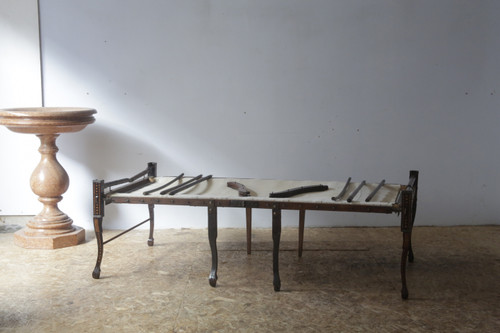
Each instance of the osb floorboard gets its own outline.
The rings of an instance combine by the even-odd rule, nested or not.
[[[0,235],[0,331],[5,332],[350,332],[500,332],[500,226],[486,227],[416,227],[413,234],[415,262],[408,267],[409,301],[403,301],[400,296],[400,262],[401,234],[398,228],[306,228],[303,258],[297,258],[297,229],[283,229],[280,258],[281,292],[274,292],[272,284],[272,252],[271,231],[267,229],[253,230],[253,255],[246,255],[245,233],[243,229],[219,229],[219,280],[216,288],[209,287],[208,281],[211,259],[206,230],[158,230],[155,234],[155,247],[147,247],[147,231],[134,231],[106,245],[100,281],[91,278],[97,251],[92,231],[87,231],[87,242],[79,246],[55,250],[26,250],[13,245],[13,229],[4,226]],[[105,239],[113,235],[117,231],[106,231]]]

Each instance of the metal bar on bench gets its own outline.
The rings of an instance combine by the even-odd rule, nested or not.
[[[332,197],[332,201],[333,200],[335,201],[340,199],[344,196],[345,192],[346,192],[351,180],[351,177],[349,177],[346,182],[345,185],[340,193],[336,196]]]
[[[176,181],[180,179],[184,176],[184,173],[182,173],[176,177],[172,180],[166,184],[161,186],[154,189],[143,192],[143,195],[148,195],[154,192],[162,189],[166,187],[167,187],[172,184]]]
[[[351,202],[357,194],[366,183],[366,182],[364,179],[358,186],[351,194],[347,199],[347,202]]]
[[[180,184],[168,189],[164,190],[165,191],[160,192],[160,195],[163,195],[168,193],[181,187],[191,183],[201,178],[202,176],[202,174],[201,174],[197,176],[184,183]]]
[[[187,189],[197,184],[210,179],[211,177],[212,179],[212,175],[209,175],[202,178],[188,184],[187,183],[182,186],[181,186],[174,190],[169,192],[169,195],[174,195],[177,193]]]
[[[145,179],[136,183],[133,185],[132,185],[125,190],[121,190],[120,192],[123,192],[130,193],[134,191],[138,190],[146,186],[155,181],[153,177],[151,177],[146,179]]]
[[[106,183],[104,183],[103,187],[108,187],[121,184],[127,182],[132,182],[147,174],[148,173],[148,169],[146,169],[133,176],[129,178],[124,178]]]
[[[144,221],[128,229],[113,237],[103,242],[103,245],[109,242],[110,242],[115,239],[132,230],[149,221],[151,220],[149,218]]]
[[[383,179],[378,185],[369,195],[365,200],[367,202],[369,202],[373,197],[380,189],[385,183],[385,179]]]
[[[129,193],[140,188],[145,186],[152,182],[152,179],[148,178],[135,182],[127,185],[126,185],[114,190],[109,191],[107,194],[108,195],[115,193]]]
[[[327,185],[318,184],[320,185],[311,185],[305,186],[289,189],[279,192],[274,192],[270,193],[269,197],[274,198],[286,198],[294,196],[300,194],[329,190]]]

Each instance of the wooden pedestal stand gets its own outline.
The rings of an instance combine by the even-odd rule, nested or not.
[[[95,121],[93,114],[97,113],[94,109],[71,108],[60,108],[39,107],[35,108],[10,109],[0,110],[0,124],[15,132],[32,134],[36,134],[41,143],[39,150],[42,159],[31,175],[30,184],[34,193],[39,196],[39,200],[43,205],[42,211],[27,223],[27,227],[14,233],[14,243],[24,248],[53,249],[77,245],[85,240],[85,230],[77,226],[72,225],[73,221],[66,214],[59,210],[58,205],[69,185],[69,176],[57,160],[56,155],[58,151],[56,140],[60,133],[76,132],[81,130]]]

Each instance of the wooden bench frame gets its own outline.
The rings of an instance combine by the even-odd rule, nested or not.
[[[380,206],[331,201],[331,203],[291,202],[276,201],[271,198],[259,198],[259,200],[250,200],[244,197],[226,199],[208,198],[185,198],[181,196],[150,197],[146,196],[122,196],[116,193],[123,193],[145,185],[152,178],[157,177],[157,163],[150,162],[146,169],[132,177],[109,182],[98,180],[93,180],[93,218],[98,250],[96,265],[91,276],[97,280],[100,276],[104,245],[143,224],[149,222],[149,237],[147,242],[150,247],[154,245],[154,205],[172,205],[203,206],[208,208],[208,234],[212,257],[212,265],[209,277],[209,282],[212,287],[216,286],[217,278],[218,258],[216,241],[217,237],[217,207],[224,207],[246,208],[247,254],[251,253],[252,208],[272,209],[273,268],[273,283],[275,292],[281,289],[281,282],[279,274],[279,250],[281,234],[281,210],[299,210],[299,236],[298,255],[302,256],[305,218],[305,210],[318,210],[329,211],[397,214],[401,214],[401,230],[403,237],[403,242],[401,260],[401,295],[403,299],[407,299],[409,294],[406,281],[406,263],[414,260],[411,238],[417,205],[418,181],[418,171],[410,171],[408,185],[400,185],[400,189],[396,199],[392,205]],[[103,221],[105,206],[112,203],[121,204],[148,204],[149,218],[103,242]],[[120,188],[112,189],[116,186]]]

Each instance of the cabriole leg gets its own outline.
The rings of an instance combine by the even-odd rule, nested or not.
[[[280,291],[281,283],[279,273],[279,251],[281,232],[281,209],[275,206],[272,211],[272,227],[273,249],[273,275],[274,273],[273,281],[274,291]]]
[[[100,266],[102,261],[103,253],[103,246],[102,225],[102,218],[94,218],[94,226],[96,237],[97,242],[98,250],[97,258],[95,267],[93,271],[92,276],[94,279],[99,279],[101,270],[100,271]]]
[[[401,275],[402,287],[401,294],[403,299],[408,299],[409,294],[408,291],[406,283],[406,265],[408,257],[410,252],[411,246],[410,247],[411,241],[411,232],[403,232],[403,248],[401,260]]]
[[[103,186],[104,182],[103,180],[93,180],[93,215],[94,231],[95,231],[98,250],[96,265],[93,271],[92,275],[94,279],[99,279],[101,270],[100,271],[100,267],[103,255],[103,236],[102,234],[103,230],[102,225],[104,213]]]
[[[412,248],[411,234],[410,232],[409,248],[408,259],[410,263],[413,263],[414,261],[414,256]]]
[[[401,259],[401,280],[402,284],[401,295],[403,299],[408,299],[409,294],[406,282],[406,267],[407,261],[413,262],[413,252],[411,246],[411,236],[413,224],[414,214],[413,207],[414,203],[412,199],[414,194],[412,191],[407,189],[402,192],[402,198],[401,202],[402,206],[401,223],[401,230],[403,234],[403,245]]]
[[[217,237],[217,208],[215,204],[211,203],[208,208],[208,234],[211,251],[212,259],[212,264],[211,271],[209,277],[209,284],[213,287],[215,287],[218,279],[217,273],[218,263],[218,257],[216,241]]]

